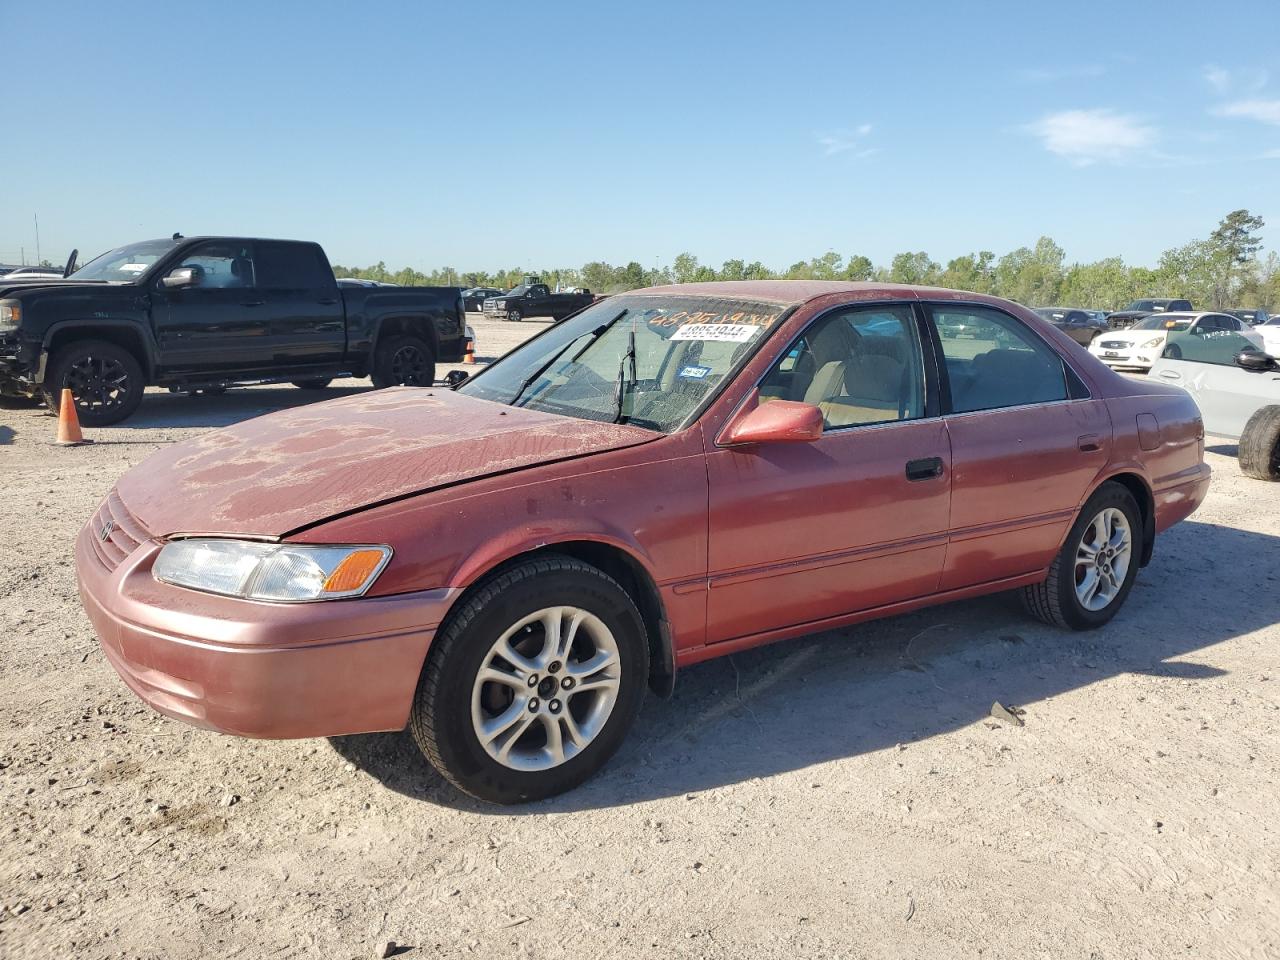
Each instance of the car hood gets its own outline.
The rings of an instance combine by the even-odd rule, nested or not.
[[[116,491],[126,507],[152,536],[201,533],[277,537],[348,512],[417,493],[501,473],[645,443],[661,435],[636,427],[570,418],[507,406],[437,388],[392,388],[266,415],[162,450],[122,477]]]

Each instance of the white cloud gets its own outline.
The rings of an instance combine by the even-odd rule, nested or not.
[[[1255,92],[1263,88],[1267,83],[1269,75],[1265,69],[1252,67],[1243,67],[1232,70],[1213,64],[1207,64],[1202,71],[1203,78],[1218,95],[1225,95],[1233,91],[1242,92]]]
[[[1226,104],[1213,111],[1219,116],[1232,117],[1241,117],[1273,125],[1280,125],[1280,99],[1275,100],[1249,99]]]
[[[1150,146],[1156,140],[1157,130],[1143,124],[1135,117],[1121,114],[1109,109],[1069,110],[1048,114],[1029,127],[1028,131],[1041,138],[1044,148],[1081,167],[1101,161],[1117,163]]]
[[[874,148],[865,147],[864,139],[872,132],[872,124],[865,123],[852,130],[843,129],[817,135],[817,142],[822,147],[824,156],[832,156],[853,151],[855,157],[862,157],[869,156],[879,151]]]

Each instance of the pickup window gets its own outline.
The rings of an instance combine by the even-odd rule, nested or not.
[[[233,241],[213,241],[195,247],[183,257],[180,266],[194,269],[196,278],[195,286],[205,289],[229,289],[254,287],[254,272],[253,251],[249,244]]]
[[[269,290],[310,290],[332,287],[334,283],[331,271],[323,260],[317,248],[309,244],[297,243],[276,243],[267,241],[256,244],[258,287]]]

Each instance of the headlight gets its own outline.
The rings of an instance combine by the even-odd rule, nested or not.
[[[367,591],[391,557],[391,547],[380,545],[350,545],[328,546],[284,543],[276,544],[230,539],[194,538],[171,541],[162,548],[152,570],[157,580],[193,589],[246,599],[296,602],[356,597]]]
[[[0,331],[10,332],[16,330],[21,321],[21,306],[20,301],[9,299],[2,299],[0,303]]]
[[[1153,338],[1142,344],[1143,349],[1148,349],[1153,348],[1162,344],[1165,342],[1165,337],[1162,336]]]

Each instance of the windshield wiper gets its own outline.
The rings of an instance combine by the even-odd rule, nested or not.
[[[534,382],[540,377],[571,347],[583,338],[580,336],[571,340],[539,366],[529,377],[524,380],[508,405],[516,406],[519,400]],[[584,352],[610,328],[626,315],[628,310],[624,309],[606,323],[595,328],[588,333],[590,338],[576,354],[571,358],[570,363],[577,362]]]
[[[621,423],[628,419],[624,414],[624,403],[637,381],[635,328],[634,324],[628,334],[628,345],[620,360],[615,390],[614,402],[615,406],[614,423]],[[628,376],[628,359],[630,363]]]

